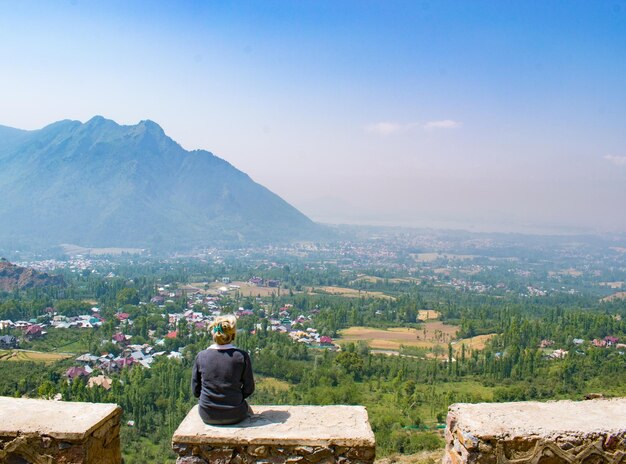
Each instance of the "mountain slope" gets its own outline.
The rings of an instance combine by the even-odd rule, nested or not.
[[[84,246],[157,247],[184,247],[231,243],[255,243],[314,238],[322,229],[283,200],[225,161],[206,151],[186,151],[171,139],[153,121],[143,121],[134,126],[122,126],[98,116],[83,124],[77,121],[59,121],[34,132],[0,127],[0,198],[4,199],[0,204],[0,242],[25,243],[32,241],[40,245],[72,243]]]
[[[0,291],[5,292],[11,292],[24,289],[49,286],[65,286],[64,279],[60,276],[50,276],[46,273],[41,273],[29,268],[25,268],[14,265],[3,259],[0,259]]]

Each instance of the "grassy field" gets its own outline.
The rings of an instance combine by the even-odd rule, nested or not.
[[[266,390],[285,391],[289,390],[290,386],[288,382],[278,379],[272,377],[268,377],[257,375],[256,374],[255,379],[256,388],[260,390]]]
[[[419,310],[418,313],[418,319],[424,321],[437,319],[441,316],[440,312],[433,310]]]
[[[439,321],[429,321],[424,323],[422,328],[418,329],[397,327],[399,328],[382,329],[363,327],[353,327],[340,331],[341,338],[337,340],[340,343],[366,341],[371,348],[386,350],[399,350],[401,345],[425,348],[431,348],[437,345],[444,345],[454,340],[459,327],[452,325],[446,325]]]
[[[221,282],[214,282],[209,285],[210,290],[215,291],[223,287],[228,288],[229,293],[239,292],[239,294],[245,297],[267,297],[273,294],[278,296],[280,291],[288,293],[288,291],[273,287],[263,287],[252,285],[247,282],[239,281],[235,281],[228,284],[225,284]],[[201,284],[190,284],[203,289],[205,285]],[[229,286],[236,286],[239,288],[233,288]]]
[[[87,329],[58,329],[50,328],[45,336],[33,340],[23,347],[33,351],[71,353],[84,353],[89,351],[89,339],[94,336],[93,330]]]
[[[306,290],[308,294],[327,294],[344,297],[353,298],[359,298],[361,297],[386,299],[395,300],[395,298],[378,291],[364,291],[345,287],[325,286],[318,287],[310,287]]]
[[[419,283],[421,279],[411,278],[387,278],[387,279],[379,277],[366,275],[362,275],[353,280],[351,283],[354,283],[362,281],[376,284],[374,283],[382,282],[386,281],[393,284],[400,283]]]
[[[53,362],[69,358],[73,356],[72,354],[62,353],[50,353],[34,351],[18,350],[0,350],[0,361],[24,361],[47,362]]]
[[[605,302],[609,302],[617,300],[622,300],[626,299],[626,292],[617,292],[613,294],[601,299],[601,301]]]
[[[494,334],[487,334],[485,335],[480,335],[469,338],[462,339],[453,344],[453,349],[457,352],[461,351],[461,346],[463,345],[471,350],[480,350],[484,349],[487,342],[496,335]]]
[[[447,325],[435,320],[429,320],[423,324],[422,328],[417,329],[409,328],[399,328],[381,329],[365,327],[353,327],[340,331],[340,338],[336,341],[341,344],[351,342],[366,341],[369,347],[376,350],[386,350],[399,351],[401,346],[405,346],[429,349],[437,346],[444,347],[449,343],[453,343],[453,348],[457,353],[462,349],[462,345],[471,350],[482,350],[488,340],[494,336],[493,334],[476,336],[471,338],[456,340],[456,336],[459,326]]]

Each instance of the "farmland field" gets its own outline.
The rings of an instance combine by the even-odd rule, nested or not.
[[[271,377],[256,375],[255,378],[256,388],[261,390],[265,389],[266,390],[287,391],[290,387],[290,384],[286,381]]]
[[[395,300],[395,298],[378,291],[366,291],[344,287],[328,286],[322,286],[318,287],[309,287],[307,293],[310,294],[328,294],[345,297],[354,298],[366,297]]]
[[[419,310],[418,313],[418,319],[424,321],[428,320],[437,319],[440,317],[440,313],[438,311],[432,310]]]
[[[419,283],[421,279],[411,278],[383,278],[374,276],[364,275],[360,275],[350,283],[355,283],[361,281],[372,283],[383,282],[385,281],[393,284],[398,283]]]
[[[240,295],[244,297],[267,297],[273,294],[278,295],[281,293],[281,289],[274,287],[257,286],[241,281],[235,281],[228,284],[216,282],[210,284],[209,288],[214,291],[218,290],[223,287],[227,288],[229,293],[239,292]],[[191,284],[197,286],[202,284]],[[288,290],[282,290],[284,292],[288,292]]]
[[[428,348],[438,345],[443,345],[448,343],[455,339],[459,326],[446,325],[439,321],[424,322],[424,326],[418,329],[397,327],[399,328],[382,329],[363,327],[353,327],[340,331],[341,338],[338,341],[339,343],[361,341],[366,341],[371,348],[387,350],[399,350],[401,345]]]
[[[0,361],[26,361],[49,362],[57,361],[69,358],[73,356],[72,354],[62,353],[50,353],[34,351],[18,350],[0,350]]]
[[[455,352],[461,350],[462,345],[471,350],[480,350],[484,348],[486,343],[493,335],[482,335],[455,341],[459,326],[447,325],[439,321],[428,321],[420,329],[406,328],[399,328],[382,329],[363,327],[353,327],[340,331],[341,338],[337,340],[339,344],[350,342],[366,341],[370,348],[380,350],[400,350],[401,346],[415,347],[428,349],[437,346],[444,346],[452,341]]]
[[[485,335],[480,335],[469,338],[461,339],[457,343],[453,343],[453,349],[457,352],[461,350],[461,346],[465,345],[466,349],[475,350],[480,350],[484,349],[487,342],[489,340],[495,336],[495,334],[487,334]]]
[[[622,300],[626,299],[626,292],[617,292],[613,294],[608,296],[601,299],[601,301],[605,302],[609,302],[618,300]]]

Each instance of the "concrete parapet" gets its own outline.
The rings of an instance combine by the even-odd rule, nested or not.
[[[445,433],[446,445],[444,464],[478,463],[483,464],[559,464],[563,463],[588,464],[626,464],[626,398],[616,399],[602,399],[579,402],[570,401],[458,404],[450,405]]]
[[[318,463],[322,464],[339,463],[369,464],[375,460],[375,441],[365,408],[360,406],[253,406],[254,414],[239,424],[228,426],[211,426],[203,423],[195,406],[190,412],[174,434],[172,445],[178,456],[177,464],[200,464],[213,463],[217,464],[282,463]]]
[[[21,463],[44,464],[60,463],[85,464],[121,464],[121,456],[119,432],[121,413],[121,408],[114,404],[105,404],[66,402],[0,397],[0,463]]]

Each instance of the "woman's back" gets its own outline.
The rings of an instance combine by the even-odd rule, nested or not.
[[[199,413],[204,422],[211,424],[231,424],[239,422],[247,416],[249,407],[245,399],[253,393],[255,387],[249,353],[235,347],[231,344],[236,334],[236,316],[228,315],[215,319],[209,328],[215,344],[197,354],[194,364],[192,374],[192,391],[195,397],[199,398]]]
[[[235,348],[221,349],[209,349],[201,351],[197,356],[194,368],[194,379],[200,380],[194,388],[194,394],[199,397],[200,408],[213,408],[221,410],[227,410],[241,407],[244,399],[251,395],[254,390],[254,383],[249,355],[244,351]]]

